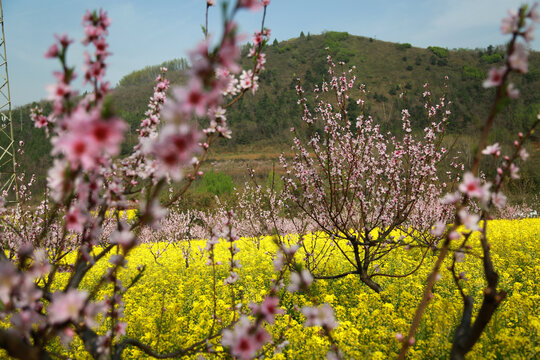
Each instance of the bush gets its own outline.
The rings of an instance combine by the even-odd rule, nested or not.
[[[485,74],[484,74],[483,70],[473,66],[468,65],[464,65],[462,69],[462,79],[468,79],[481,80],[485,78]]]
[[[410,48],[413,46],[409,43],[404,43],[400,44],[396,44],[397,49],[401,50],[405,50]]]
[[[493,63],[497,63],[503,60],[504,56],[503,54],[499,53],[494,53],[492,54],[485,54],[481,56],[481,60],[489,64]]]
[[[216,172],[213,170],[204,174],[198,187],[196,192],[205,192],[220,196],[224,194],[232,194],[234,190],[234,184],[232,178],[228,175],[224,173],[220,172]]]
[[[449,53],[450,52],[446,49],[441,47],[431,46],[429,46],[428,49],[432,51],[436,56],[440,58],[444,58],[448,57]]]

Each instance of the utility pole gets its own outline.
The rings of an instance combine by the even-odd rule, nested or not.
[[[16,171],[16,151],[13,130],[11,101],[6,47],[5,41],[4,22],[4,17],[2,5],[2,1],[0,0],[0,22],[1,26],[0,43],[0,197],[7,193],[6,200],[19,203],[19,194],[18,181]]]

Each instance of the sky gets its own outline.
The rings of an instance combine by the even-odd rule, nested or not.
[[[81,19],[86,9],[104,9],[113,21],[109,31],[109,49],[113,54],[109,59],[107,78],[113,86],[124,76],[135,70],[176,58],[184,57],[202,38],[206,0],[2,0],[11,96],[13,107],[46,98],[45,86],[54,82],[52,72],[60,67],[57,61],[44,58],[43,54],[54,41],[54,34],[66,33],[78,42],[68,50],[68,63],[76,66],[80,75],[84,49],[80,42],[83,36]],[[504,44],[509,38],[500,33],[500,22],[509,9],[520,7],[523,0],[325,0],[272,0],[267,10],[266,25],[272,32],[271,41],[276,38],[280,41],[299,36],[300,32],[316,34],[329,30],[342,31],[386,41],[408,43],[418,47],[437,46],[448,48],[484,48],[490,45]],[[243,11],[237,18],[241,31],[250,36],[260,25],[262,12]],[[221,18],[219,6],[211,9],[209,24],[209,33],[218,33]],[[540,51],[540,36],[536,30],[537,39],[532,44],[532,49]]]

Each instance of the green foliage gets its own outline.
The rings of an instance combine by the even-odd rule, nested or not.
[[[324,42],[325,47],[329,48],[331,52],[335,52],[339,50],[341,48],[341,44],[339,43],[343,42],[348,39],[349,35],[347,32],[341,32],[329,31],[325,33]]]
[[[336,42],[348,40],[349,34],[348,32],[341,32],[331,31],[327,31],[325,34],[325,41],[332,41]]]
[[[462,79],[470,79],[481,80],[485,78],[485,75],[483,70],[474,66],[468,65],[464,65],[462,69]]]
[[[275,38],[272,44],[274,46],[278,46],[279,44],[278,40]]]
[[[401,44],[396,44],[396,48],[399,50],[405,50],[410,48],[413,46],[409,43],[399,43]]]
[[[440,66],[444,66],[448,65],[448,60],[446,58],[442,58],[437,60],[437,65]]]
[[[232,178],[228,175],[222,172],[216,172],[213,170],[204,174],[199,185],[198,186],[196,191],[200,193],[209,193],[214,195],[219,196],[226,194],[232,194],[234,190],[234,184]]]
[[[529,69],[529,72],[524,76],[528,83],[529,82],[534,82],[540,80],[540,68],[536,68],[534,69]]]
[[[341,48],[337,53],[335,57],[335,58],[337,61],[341,61],[347,63],[349,63],[354,56],[355,54],[355,52],[347,48]]]
[[[441,47],[433,46],[429,46],[428,49],[432,51],[436,56],[440,58],[444,58],[448,57],[449,53],[450,52],[446,49]]]
[[[491,54],[485,54],[481,56],[481,60],[489,64],[501,62],[503,59],[504,58],[504,54],[500,53],[495,53]]]

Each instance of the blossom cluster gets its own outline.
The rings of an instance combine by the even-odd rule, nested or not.
[[[500,67],[494,67],[490,69],[488,77],[482,85],[487,88],[498,86],[505,83],[510,71],[516,71],[525,74],[528,72],[528,47],[530,43],[534,38],[535,23],[540,23],[540,14],[537,8],[539,4],[535,3],[530,9],[523,7],[519,11],[511,10],[508,11],[508,16],[502,20],[501,27],[502,34],[509,34],[514,35],[510,43],[506,60],[506,64]],[[519,95],[519,89],[515,88],[514,83],[509,83],[506,87],[506,95],[511,98],[517,98]],[[518,41],[521,37],[525,42],[525,44]],[[530,24],[526,24],[527,20],[529,20]]]
[[[44,128],[51,139],[54,164],[48,174],[47,198],[36,208],[26,210],[20,205],[2,220],[2,251],[0,261],[2,269],[1,300],[2,319],[10,320],[16,332],[10,333],[0,330],[2,341],[12,356],[27,352],[46,356],[49,344],[58,336],[66,345],[74,339],[84,340],[93,357],[120,357],[126,346],[121,338],[126,333],[126,324],[122,320],[125,308],[124,293],[142,276],[143,266],[128,283],[118,278],[119,270],[127,265],[126,257],[139,241],[136,229],[143,226],[158,227],[169,212],[157,200],[165,181],[177,181],[182,178],[185,165],[192,163],[195,168],[190,180],[203,173],[197,170],[201,161],[192,157],[195,153],[207,151],[214,135],[229,137],[223,105],[223,93],[227,85],[215,75],[218,70],[225,69],[235,73],[240,71],[237,27],[233,20],[238,9],[266,7],[270,1],[238,1],[233,12],[225,15],[225,29],[221,42],[210,52],[208,38],[191,53],[192,64],[188,86],[172,89],[173,97],[167,100],[168,81],[165,77],[166,69],[158,76],[148,109],[138,131],[138,142],[130,155],[118,160],[127,124],[115,114],[105,98],[111,89],[105,78],[109,53],[106,39],[111,21],[104,10],[88,12],[83,16],[84,37],[81,43],[92,50],[84,53],[83,82],[93,89],[79,98],[72,85],[77,73],[67,63],[67,50],[73,42],[67,35],[57,36],[57,42],[48,49],[45,56],[59,60],[62,70],[55,73],[56,83],[48,87],[53,107],[51,114],[45,116],[40,108],[33,109],[31,115],[36,127]],[[117,254],[108,257],[108,265],[101,273],[94,289],[83,289],[82,283],[98,261],[110,253],[114,248]],[[205,140],[193,121],[194,116],[210,116],[211,120]],[[127,221],[120,216],[121,210],[139,206],[138,218]],[[101,301],[95,301],[95,293],[105,285],[113,290]],[[60,288],[53,285],[57,275],[68,272],[70,279]],[[77,259],[70,265],[61,262],[75,249]],[[107,324],[108,330],[98,334],[95,330],[102,322]],[[29,200],[24,184],[21,188],[23,201]],[[252,70],[258,73],[263,67],[260,62]],[[181,193],[169,202],[169,206],[180,197]],[[146,194],[140,202],[137,194]]]

